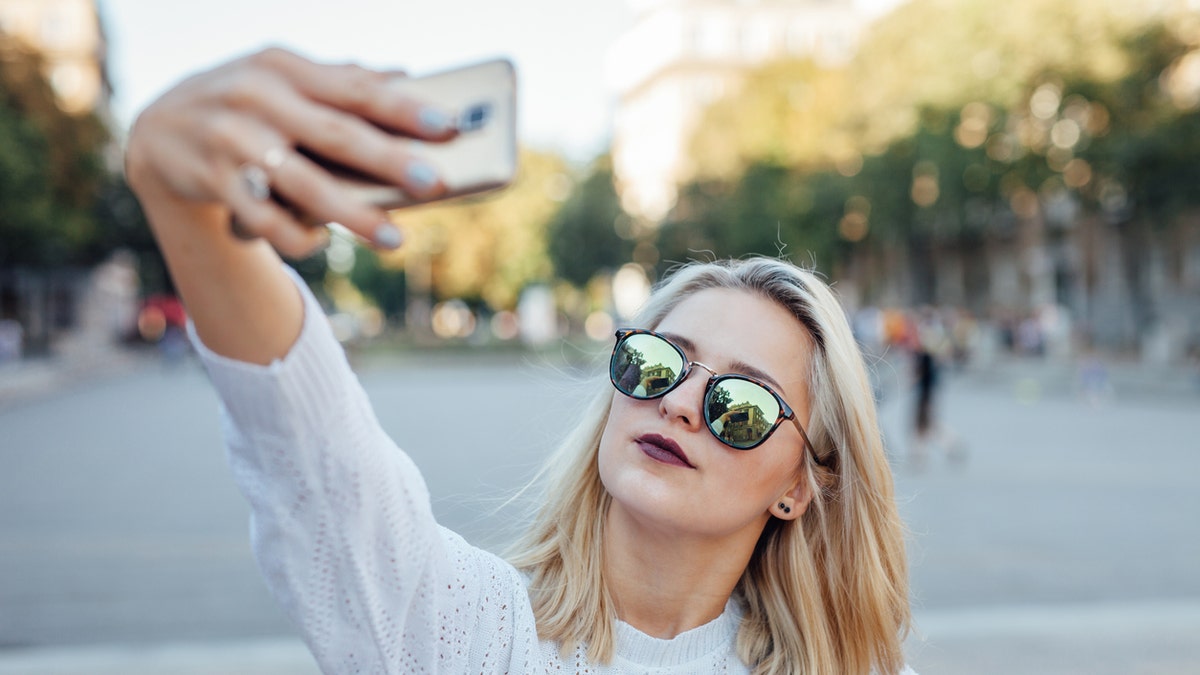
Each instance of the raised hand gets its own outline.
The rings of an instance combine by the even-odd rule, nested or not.
[[[189,209],[197,218],[171,218],[171,222],[155,222],[155,227],[204,227],[228,233],[227,228],[243,237],[262,237],[284,256],[301,257],[322,244],[328,233],[312,223],[338,222],[368,241],[389,248],[400,245],[400,235],[381,209],[357,202],[311,156],[319,156],[398,186],[418,197],[430,197],[444,190],[435,168],[421,158],[419,141],[447,141],[456,134],[453,117],[447,112],[423,104],[388,84],[403,75],[369,70],[353,65],[320,65],[281,49],[269,49],[186,79],[141,113],[130,134],[126,164],[131,184],[151,213],[159,202]]]

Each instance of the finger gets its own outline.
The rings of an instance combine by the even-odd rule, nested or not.
[[[243,241],[254,241],[261,238],[250,229],[240,220],[237,217],[231,216],[230,229],[233,235],[237,238]]]
[[[306,229],[314,225],[337,222],[361,237],[379,246],[394,248],[400,244],[399,234],[380,209],[353,198],[329,172],[314,164],[291,146],[288,137],[267,122],[252,116],[239,115],[234,122],[222,125],[223,133],[210,135],[209,155],[223,158],[215,168],[222,200],[234,210],[237,222],[235,233],[247,238],[264,237],[279,249],[293,254],[311,243]],[[284,208],[270,196],[278,197],[291,208]]]
[[[297,258],[307,257],[327,244],[328,234],[326,228],[307,226],[300,221],[295,214],[271,199],[261,199],[242,178],[239,171],[234,171],[225,191],[225,201],[231,212],[230,228],[233,236],[245,240],[263,239],[286,257]]]
[[[399,186],[418,200],[428,200],[444,192],[445,188],[440,179],[438,168],[419,155],[420,142],[387,133],[359,118],[306,99],[286,87],[270,93],[275,103],[263,109],[265,121],[318,157],[357,170],[373,177],[382,183]]]
[[[395,248],[401,244],[398,230],[390,223],[382,210],[356,200],[325,170],[295,150],[275,148],[267,153],[284,152],[285,156],[271,171],[272,191],[297,210],[305,221],[321,223],[335,222],[375,245],[387,248]]]
[[[355,65],[332,65],[318,64],[283,50],[268,50],[256,56],[258,64],[282,74],[295,89],[309,99],[371,121],[390,130],[427,141],[445,141],[457,134],[457,124],[454,112],[416,100],[408,92],[387,85],[398,78],[394,74],[374,71]]]

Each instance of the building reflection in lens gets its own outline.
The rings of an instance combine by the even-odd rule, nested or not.
[[[618,352],[613,364],[613,376],[619,388],[630,395],[637,397],[652,397],[660,394],[669,388],[675,382],[679,372],[676,368],[662,362],[667,359],[678,361],[675,354],[662,355],[661,350],[650,350],[659,352],[654,365],[645,365],[647,358],[643,352],[633,347],[627,341]]]
[[[666,390],[675,381],[676,373],[674,369],[661,363],[642,368],[642,379],[639,389],[644,393],[638,395],[654,396]]]
[[[774,420],[765,413],[760,405],[748,400],[732,404],[733,396],[730,390],[724,386],[717,386],[710,395],[708,403],[708,418],[712,428],[722,440],[736,446],[747,446],[758,442],[770,428]]]

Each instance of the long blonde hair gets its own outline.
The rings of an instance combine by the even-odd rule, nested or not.
[[[632,325],[654,329],[685,297],[708,288],[738,289],[762,295],[790,311],[812,336],[814,346],[808,384],[812,408],[806,428],[820,462],[811,461],[809,453],[798,453],[814,496],[809,509],[796,523],[770,519],[735,592],[745,611],[737,640],[737,654],[757,674],[895,675],[903,666],[901,643],[910,623],[904,531],[894,500],[892,477],[884,451],[867,370],[840,305],[830,289],[812,272],[776,259],[752,259],[690,264],[679,269],[657,288]],[[611,390],[604,388],[588,409],[583,420],[551,459],[544,476],[547,492],[531,526],[515,546],[509,560],[530,576],[529,592],[541,639],[557,641],[564,653],[586,645],[588,660],[610,662],[614,646],[615,607],[607,591],[601,562],[605,515],[612,499],[600,480],[597,456],[612,401]]]

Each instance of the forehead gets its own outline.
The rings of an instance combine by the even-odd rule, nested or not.
[[[790,312],[777,303],[759,294],[742,290],[719,288],[704,290],[691,294],[666,315],[655,330],[685,338],[695,346],[695,353],[688,353],[689,359],[702,362],[722,372],[731,372],[730,364],[742,362],[766,373],[782,387],[781,393],[794,407],[799,403],[794,399],[807,392],[807,378],[812,341],[806,329]]]

